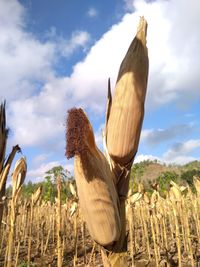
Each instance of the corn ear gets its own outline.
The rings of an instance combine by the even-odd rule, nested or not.
[[[134,157],[137,151],[144,113],[144,104],[146,93],[148,74],[148,54],[146,44],[146,39],[147,23],[142,16],[138,28],[137,33],[128,50],[121,64],[115,89],[115,93],[113,99],[106,130],[107,136],[106,138],[108,151],[111,158],[122,166],[130,165],[127,167],[130,168]]]
[[[111,244],[119,238],[121,231],[121,227],[118,206],[119,202],[118,197],[113,180],[114,180],[114,176],[104,155],[96,146],[92,127],[86,115],[82,109],[73,109],[68,113],[67,128],[67,146],[66,153],[67,157],[75,156],[74,165],[74,170],[80,204],[81,209],[89,231],[93,239],[99,244],[105,246]]]

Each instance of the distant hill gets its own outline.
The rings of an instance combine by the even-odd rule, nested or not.
[[[152,161],[151,160],[147,160],[139,163],[135,163],[132,168],[131,177],[131,183],[134,184],[141,183],[144,184],[145,188],[148,189],[152,187],[152,184],[156,183],[160,183],[161,184],[161,188],[166,189],[169,187],[170,180],[173,180],[180,184],[189,184],[191,187],[193,184],[193,176],[199,176],[200,178],[200,161],[193,161],[184,165],[180,165],[172,164],[169,165],[161,163],[156,160]],[[132,186],[135,187],[134,185]]]
[[[200,161],[196,161],[198,160],[194,161],[188,163],[183,166],[182,165],[182,170],[194,170],[192,169],[200,170]]]

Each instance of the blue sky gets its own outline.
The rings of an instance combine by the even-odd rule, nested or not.
[[[10,130],[8,152],[15,143],[20,145],[28,163],[28,169],[27,180],[37,181],[41,180],[46,170],[60,164],[73,172],[73,161],[67,161],[65,157],[65,123],[67,110],[75,106],[84,108],[89,116],[95,132],[97,144],[102,148],[101,132],[104,126],[104,119],[107,91],[107,80],[110,76],[113,93],[119,66],[136,31],[138,20],[143,14],[148,22],[147,44],[149,51],[150,68],[145,110],[146,110],[139,148],[135,161],[137,162],[146,159],[157,159],[163,162],[183,164],[192,160],[200,160],[200,87],[200,56],[199,52],[200,34],[199,30],[200,20],[200,2],[196,0],[191,0],[189,5],[187,0],[159,0],[155,1],[135,0],[101,0],[95,1],[61,0],[57,1],[49,0],[0,0],[0,77],[1,81],[0,94],[1,101],[7,100],[7,119]]]

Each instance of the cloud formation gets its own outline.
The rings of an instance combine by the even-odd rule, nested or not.
[[[146,129],[142,130],[141,135],[141,141],[144,142],[149,145],[154,146],[166,141],[171,140],[177,137],[181,138],[185,136],[187,136],[191,133],[195,131],[196,125],[192,124],[194,123],[190,123],[188,124],[184,124],[174,125],[168,128],[164,129]]]
[[[197,58],[198,50],[197,44],[200,43],[200,36],[197,23],[200,19],[198,15],[199,5],[197,1],[192,0],[191,9],[187,12],[188,26],[184,24],[185,19],[182,15],[186,10],[187,0],[171,1],[156,1],[149,3],[142,0],[133,1],[133,13],[126,14],[119,23],[113,26],[92,46],[84,60],[74,66],[72,74],[68,77],[60,77],[56,75],[54,68],[56,60],[56,43],[48,42],[42,43],[29,33],[24,30],[24,9],[17,1],[11,0],[12,4],[8,12],[8,2],[4,0],[2,6],[5,14],[11,12],[11,8],[16,9],[13,21],[9,22],[9,15],[5,16],[5,21],[1,29],[4,42],[1,45],[1,68],[0,77],[2,81],[1,97],[14,100],[11,110],[12,124],[15,135],[19,136],[21,130],[25,140],[25,136],[30,130],[31,122],[34,126],[37,119],[49,129],[48,122],[53,126],[55,121],[63,123],[63,116],[57,114],[74,104],[100,112],[105,110],[107,83],[107,78],[111,76],[112,88],[114,86],[119,66],[134,35],[140,14],[144,14],[148,22],[148,43],[150,62],[150,69],[147,102],[147,108],[154,108],[176,100],[180,105],[200,96],[198,88],[200,83],[198,71],[200,67],[200,62]],[[72,53],[76,47],[83,47],[90,38],[88,32],[75,32],[63,47],[63,54]],[[15,122],[15,107],[22,105],[25,111],[30,111],[29,121],[24,121],[23,126]],[[42,133],[37,137],[28,139],[34,141],[38,139],[48,140],[47,133]],[[6,30],[6,27],[11,27],[11,31]],[[53,137],[49,131],[49,138]],[[26,100],[21,102],[20,97]],[[6,45],[10,43],[11,49]],[[177,9],[181,12],[173,12]],[[60,131],[59,125],[56,131]],[[9,72],[10,78],[6,77]],[[28,145],[32,142],[27,140]],[[187,35],[187,42],[184,40]],[[55,111],[56,107],[59,112]]]
[[[70,39],[66,41],[64,39],[60,39],[57,41],[61,42],[57,45],[60,46],[60,51],[63,56],[67,56],[67,57],[72,54],[76,49],[80,47],[81,48],[85,48],[87,44],[90,39],[90,34],[86,31],[77,31],[73,32],[71,37]]]
[[[3,0],[0,3],[0,33],[1,37],[0,44],[0,78],[1,82],[0,93],[0,100],[5,99],[9,100],[20,99],[32,96],[37,88],[37,83],[42,83],[47,79],[53,75],[52,67],[54,60],[54,47],[50,42],[44,43],[39,42],[32,34],[25,31],[25,11],[22,5],[13,0],[9,1]]]
[[[178,142],[173,145],[165,154],[164,152],[163,158],[167,161],[171,161],[173,159],[177,161],[176,159],[180,159],[178,158],[182,156],[186,156],[190,155],[190,153],[197,149],[199,150],[200,146],[200,139],[192,139],[185,142]]]
[[[87,16],[91,18],[93,18],[97,16],[98,14],[98,12],[96,8],[92,7],[90,7],[87,12]]]
[[[192,155],[195,151],[200,151],[200,139],[191,139],[184,142],[177,142],[172,145],[169,149],[160,156],[149,155],[141,154],[137,155],[135,161],[136,163],[139,162],[146,160],[155,160],[155,159],[161,162],[164,162],[169,164],[173,163],[182,165],[195,160],[200,160],[200,158],[196,157]]]
[[[200,99],[200,92],[199,88],[200,80],[199,71],[200,67],[199,52],[200,34],[199,30],[200,18],[200,1],[191,0],[189,9],[187,0],[163,1],[125,0],[129,10],[118,23],[114,25],[88,50],[84,59],[73,66],[73,72],[68,76],[60,76],[56,69],[58,60],[62,57],[69,57],[78,49],[88,48],[88,43],[92,37],[87,31],[75,31],[69,39],[58,36],[54,30],[54,37],[43,42],[26,29],[26,11],[20,2],[16,0],[1,0],[0,5],[0,77],[1,81],[0,100],[6,98],[8,102],[8,117],[9,125],[13,132],[12,137],[13,144],[18,143],[26,147],[39,146],[44,149],[56,151],[63,151],[64,145],[64,133],[66,110],[76,105],[101,115],[105,111],[107,90],[107,78],[111,77],[112,88],[114,88],[119,66],[135,33],[140,14],[144,15],[148,22],[148,40],[147,44],[149,50],[150,68],[148,90],[146,106],[148,112],[159,107],[172,103],[184,107]],[[144,140],[152,145],[169,140],[176,136],[192,131],[192,127],[185,125],[178,125],[178,127],[173,126],[169,129],[156,130],[152,129],[144,130],[142,134]],[[177,158],[172,147],[163,157],[167,160],[171,157]],[[92,17],[97,15],[96,10],[91,8],[88,13]],[[184,156],[184,151],[180,151]]]
[[[28,170],[27,175],[26,181],[27,180],[31,180],[35,182],[35,183],[39,182],[44,179],[44,178],[46,175],[45,173],[54,167],[59,166],[62,164],[58,161],[51,161],[46,163],[40,162],[42,163],[38,164],[36,168]],[[63,164],[63,167],[72,174],[73,174],[73,164],[71,163],[66,164],[68,165]]]

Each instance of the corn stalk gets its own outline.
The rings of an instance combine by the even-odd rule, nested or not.
[[[57,178],[57,194],[56,205],[57,223],[57,265],[58,267],[62,267],[62,242],[61,225],[61,188],[62,186],[60,174]]]
[[[15,231],[15,227],[17,212],[17,204],[19,197],[19,193],[20,195],[21,188],[25,179],[27,168],[25,158],[22,158],[16,162],[14,170],[12,176],[12,197],[11,204],[10,223],[10,230],[8,240],[8,246],[7,263],[6,267],[11,267],[12,265],[12,258],[13,244]]]
[[[29,228],[28,241],[28,245],[27,262],[29,267],[31,264],[31,253],[32,237],[32,227],[34,215],[34,208],[39,200],[41,196],[42,192],[42,186],[40,186],[31,196],[30,211],[30,215]]]
[[[6,184],[7,179],[10,169],[11,165],[16,153],[20,151],[20,147],[17,145],[12,148],[12,150],[7,159],[7,161],[5,157],[7,140],[8,134],[8,130],[6,127],[6,119],[5,106],[5,102],[1,104],[0,109],[0,225],[1,227],[1,223],[3,214],[3,209],[4,207],[2,198],[5,196]]]

